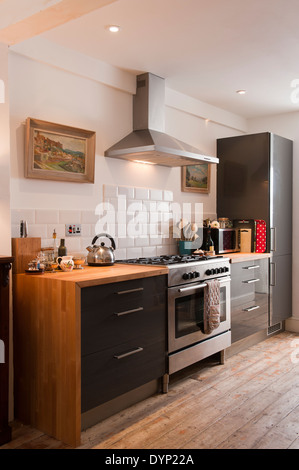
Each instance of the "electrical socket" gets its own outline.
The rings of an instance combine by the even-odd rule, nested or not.
[[[65,227],[65,235],[68,236],[73,236],[71,237],[77,236],[81,236],[81,224],[66,224]]]

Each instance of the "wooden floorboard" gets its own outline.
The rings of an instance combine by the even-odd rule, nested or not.
[[[172,376],[168,394],[157,394],[113,416],[83,432],[80,449],[299,449],[299,356],[295,350],[298,334],[281,332],[227,359],[223,366],[213,357],[201,362]],[[28,426],[24,426],[20,423],[13,423],[13,440],[0,448],[27,449],[61,449],[70,447]]]

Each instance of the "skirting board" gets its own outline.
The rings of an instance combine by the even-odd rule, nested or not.
[[[291,317],[285,321],[285,329],[288,331],[292,332],[299,333],[299,318]]]
[[[81,431],[83,431],[90,427],[119,412],[151,396],[160,391],[161,385],[160,380],[154,380],[148,383],[122,395],[93,409],[81,414]]]

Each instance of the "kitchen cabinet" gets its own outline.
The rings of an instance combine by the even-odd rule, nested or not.
[[[219,217],[225,216],[231,219],[260,219],[265,220],[267,228],[266,236],[267,240],[266,251],[272,255],[269,278],[269,326],[274,327],[279,326],[283,320],[292,316],[292,190],[293,172],[292,168],[293,154],[293,141],[268,132],[225,138],[217,140],[217,155],[219,159],[219,164],[217,168],[217,212]]]
[[[267,329],[268,323],[268,316],[269,308],[268,304],[269,298],[269,281],[268,277],[269,265],[269,259],[252,259],[247,261],[232,263],[231,266],[231,329],[232,343],[251,335],[262,330]]]
[[[10,282],[9,284],[11,264],[14,258],[10,257],[2,256],[0,258],[0,445],[9,442],[11,439],[11,429],[8,423],[9,388],[9,307],[10,303],[9,299],[10,295]]]
[[[147,266],[115,265],[105,267],[85,267],[81,270],[38,274],[15,274],[14,279],[14,376],[15,418],[40,430],[74,447],[80,445],[81,431],[94,408],[107,407],[106,403],[114,397],[126,397],[137,390],[145,388],[149,381],[159,381],[166,371],[166,279],[168,271],[167,267]]]
[[[166,281],[164,276],[147,278],[101,286],[83,288],[81,294],[81,378],[81,411],[85,412],[99,405],[150,381],[166,374],[166,305],[165,301]]]

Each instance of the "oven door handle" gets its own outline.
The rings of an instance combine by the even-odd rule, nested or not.
[[[191,290],[200,289],[201,289],[207,286],[207,282],[206,284],[205,282],[195,286],[191,286],[180,288],[179,287],[178,292],[186,292]],[[227,277],[219,279],[218,280],[220,284],[230,282],[231,280],[231,279],[228,275]]]
[[[186,291],[201,289],[207,286],[207,283],[202,283],[202,284],[194,286],[190,286],[178,289],[178,292],[188,292]]]

